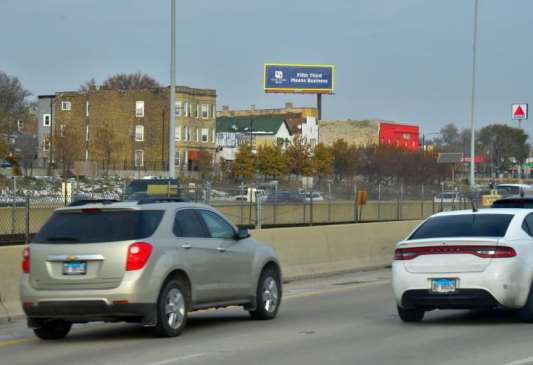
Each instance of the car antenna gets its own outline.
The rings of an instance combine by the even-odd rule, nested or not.
[[[474,213],[478,211],[478,207],[477,209],[476,205],[474,201],[475,195],[476,194],[475,190],[471,190],[472,194],[470,194],[470,200],[472,208],[472,210]]]

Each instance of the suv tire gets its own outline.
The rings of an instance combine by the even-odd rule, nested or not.
[[[43,340],[58,340],[64,338],[70,331],[72,324],[63,320],[52,320],[50,321],[43,321],[40,327],[33,330],[36,336]]]
[[[262,272],[258,284],[256,294],[256,309],[249,312],[253,320],[266,320],[273,319],[277,314],[281,300],[281,285],[278,272],[273,267],[266,267]]]
[[[423,320],[425,312],[423,309],[405,309],[398,306],[397,305],[397,310],[399,316],[403,322],[420,322]]]
[[[157,324],[154,331],[157,336],[164,337],[172,337],[179,336],[183,331],[186,326],[188,317],[189,301],[189,293],[188,286],[180,279],[172,279],[167,281],[160,293],[157,304]]]

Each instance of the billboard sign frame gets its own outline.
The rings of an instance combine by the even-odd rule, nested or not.
[[[335,86],[334,69],[334,65],[300,64],[266,63],[263,66],[263,88],[266,93],[289,93],[312,94],[334,94]],[[314,85],[324,85],[322,88]]]
[[[526,103],[513,103],[511,109],[511,114],[512,120],[527,120],[528,118],[528,104]],[[524,114],[520,117],[515,115],[519,107],[522,110]]]

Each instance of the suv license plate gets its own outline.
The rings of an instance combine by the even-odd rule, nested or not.
[[[431,282],[431,291],[435,293],[452,293],[456,291],[457,287],[457,280],[455,279],[432,279]]]
[[[85,275],[86,273],[86,262],[64,262],[63,265],[63,275]]]

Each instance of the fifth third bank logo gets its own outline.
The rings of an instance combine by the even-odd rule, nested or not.
[[[283,71],[277,70],[279,71],[275,71],[275,79],[280,80],[280,82],[283,78]]]

